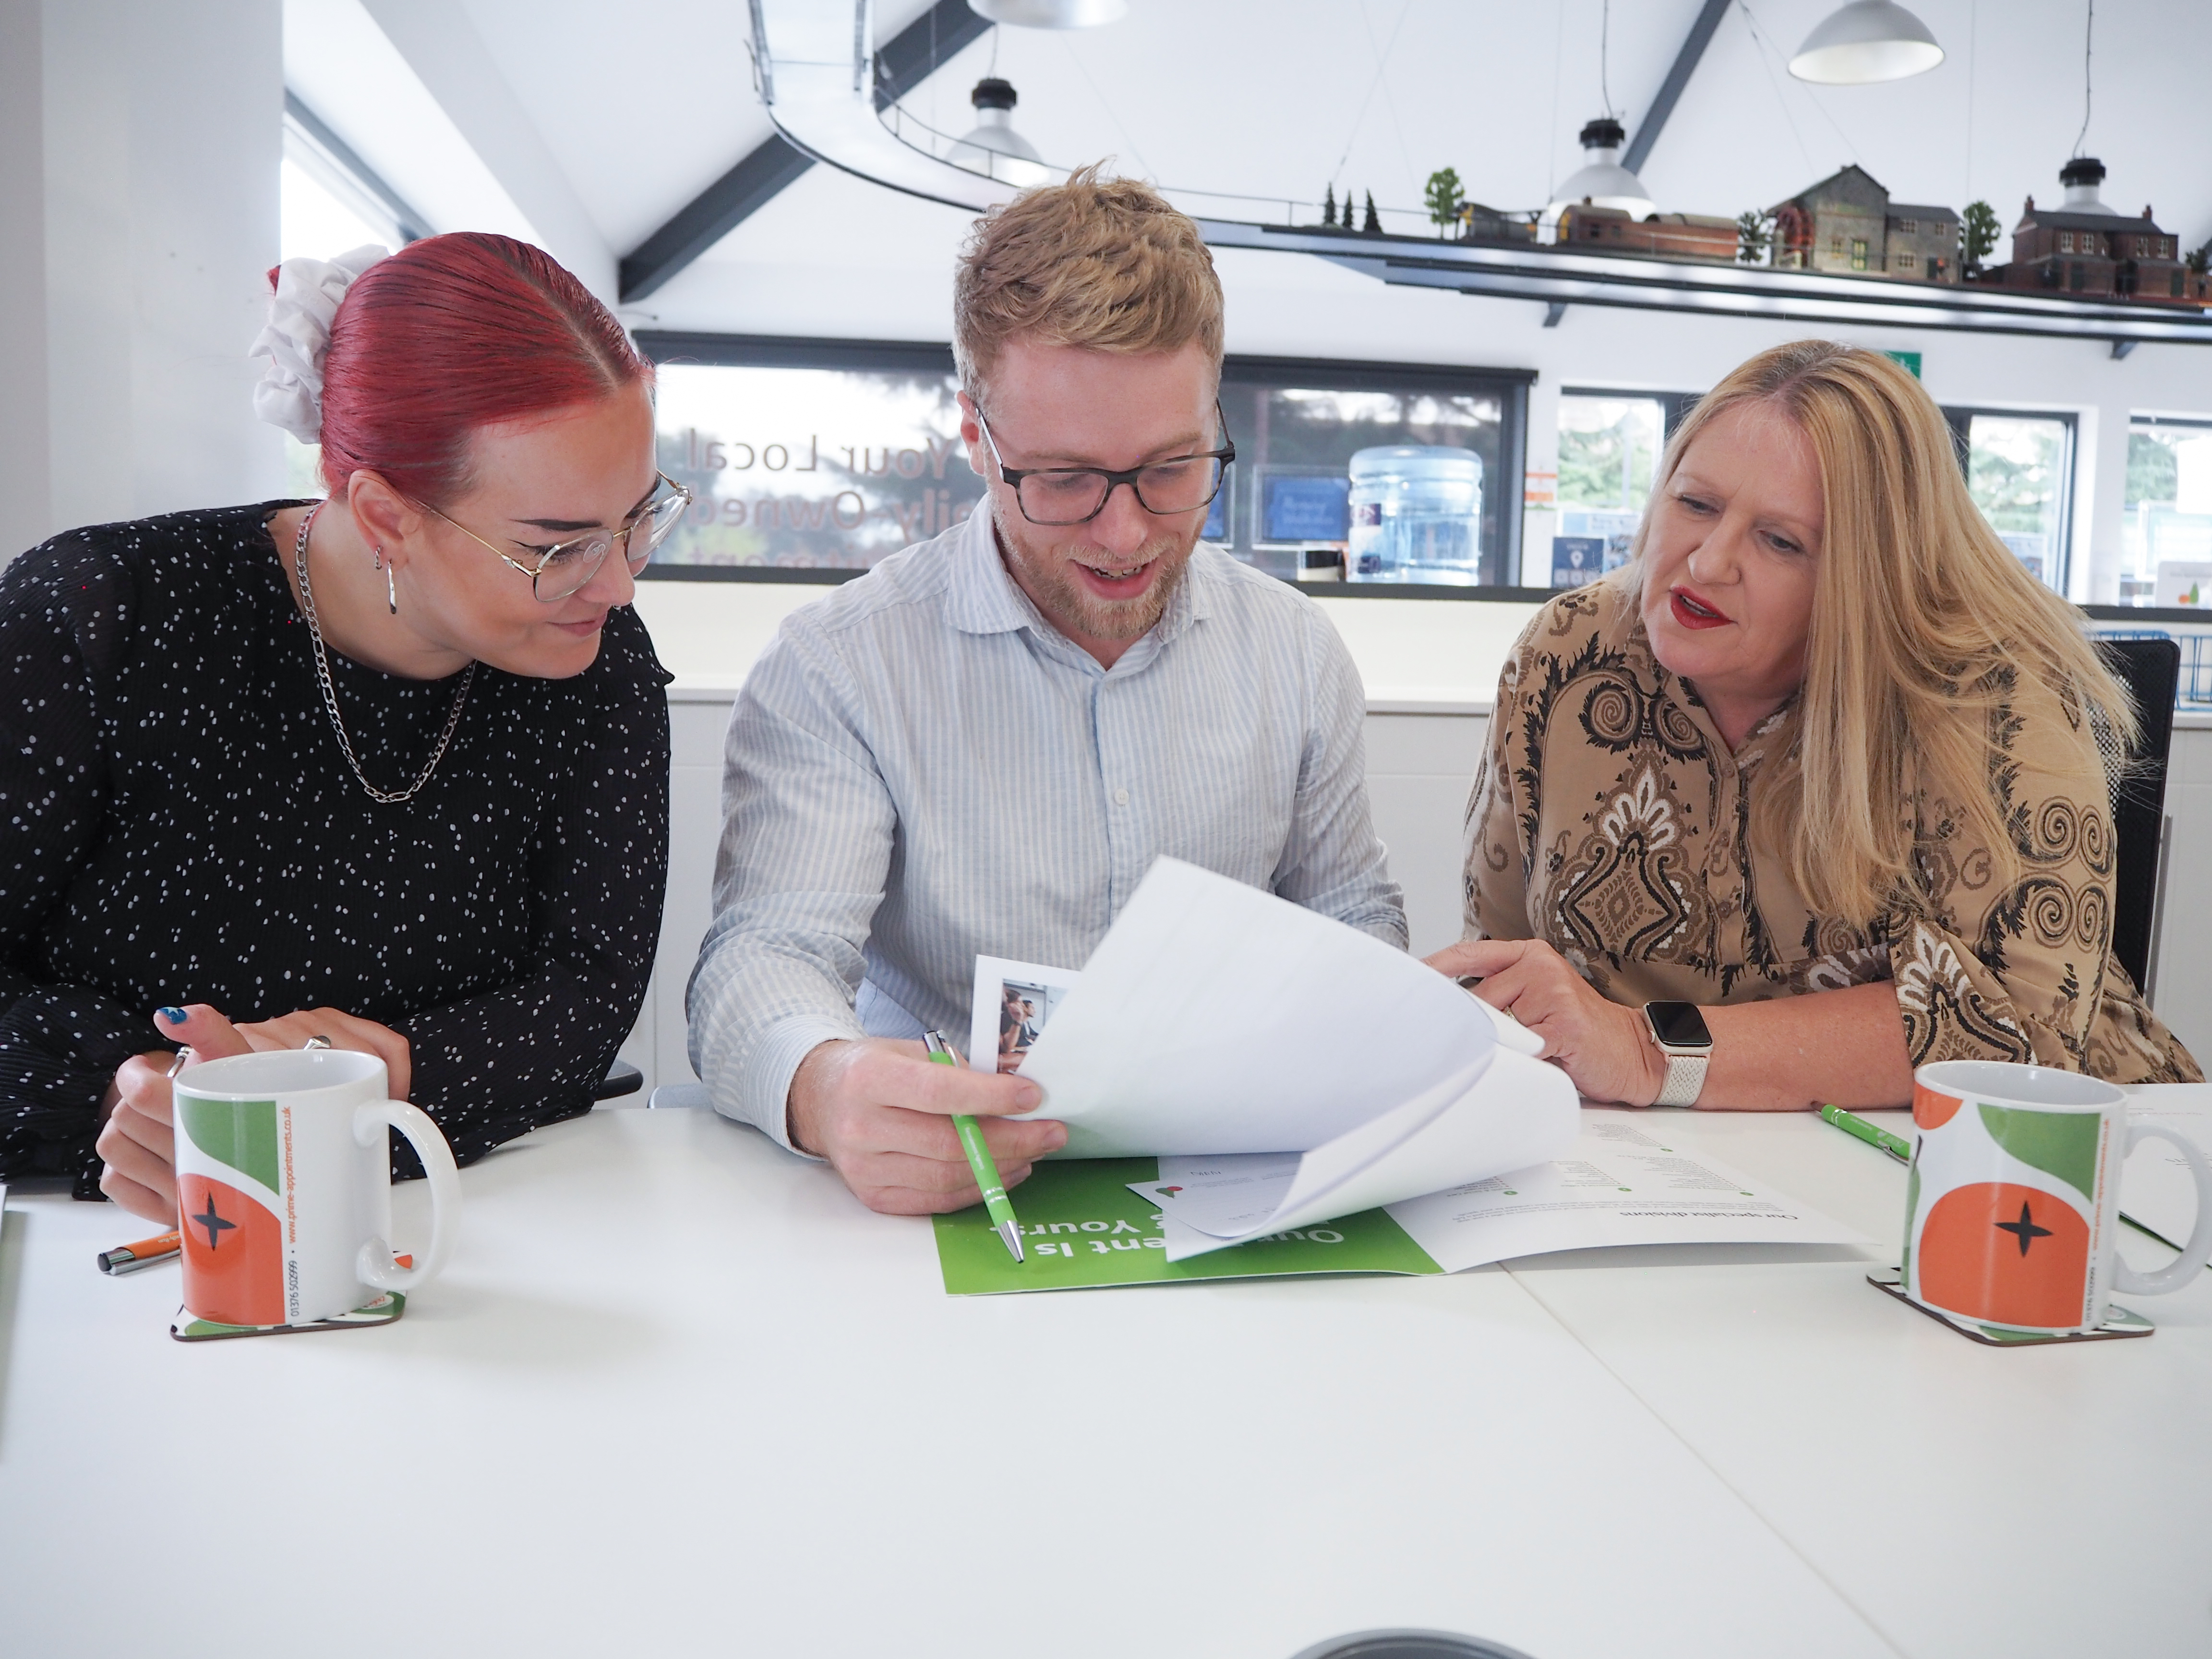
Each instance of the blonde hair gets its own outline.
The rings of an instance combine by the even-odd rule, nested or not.
[[[1102,162],[1077,171],[1061,184],[1030,190],[975,222],[955,270],[953,346],[962,385],[981,406],[985,383],[1006,343],[1015,337],[1114,353],[1173,352],[1195,341],[1218,371],[1224,349],[1223,296],[1212,261],[1195,224],[1142,182],[1099,177]]]
[[[2137,732],[2131,702],[2082,632],[2081,612],[2034,579],[1992,531],[1970,497],[1948,423],[1917,379],[1885,355],[1823,341],[1802,341],[1769,349],[1739,367],[1698,403],[1668,444],[1652,497],[1655,508],[1684,456],[1709,423],[1737,405],[1765,402],[1787,416],[1808,439],[1819,464],[1826,512],[1798,711],[1799,738],[1754,787],[1749,810],[1753,836],[1787,865],[1814,913],[1869,928],[1887,911],[1917,908],[1916,839],[1945,833],[1940,823],[1920,823],[1921,810],[1949,821],[1965,845],[1992,848],[1995,879],[2008,887],[2022,878],[2022,827],[2008,822],[1999,784],[2008,734],[2000,714],[2023,678],[2049,688],[2079,724],[2085,764],[2102,776],[2096,727],[2130,744]],[[1649,509],[1621,580],[1639,590]]]

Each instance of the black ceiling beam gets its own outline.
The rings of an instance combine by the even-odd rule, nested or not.
[[[1630,173],[1639,173],[1692,76],[1731,0],[1705,0],[1658,93],[1622,158],[1621,165]]]
[[[809,169],[814,161],[777,133],[763,142],[652,234],[619,263],[619,296],[626,304],[651,295]],[[963,0],[935,0],[931,8],[877,52],[875,105],[880,111],[916,88],[946,60],[979,39],[993,26]]]

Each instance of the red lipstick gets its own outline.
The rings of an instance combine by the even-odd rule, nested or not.
[[[1679,626],[1693,630],[1706,629],[1730,624],[1734,619],[1686,588],[1678,586],[1669,589],[1670,612]]]

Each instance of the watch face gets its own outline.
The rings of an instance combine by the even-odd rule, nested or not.
[[[1645,1005],[1646,1018],[1659,1044],[1668,1048],[1701,1048],[1712,1047],[1712,1040],[1698,1005],[1684,1002],[1655,1002]]]

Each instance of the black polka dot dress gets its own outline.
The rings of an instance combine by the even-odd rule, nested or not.
[[[657,944],[667,854],[669,739],[664,672],[634,611],[611,612],[593,666],[569,680],[532,679],[480,666],[450,747],[427,786],[404,804],[372,801],[346,764],[315,679],[310,641],[267,528],[279,501],[81,529],[20,556],[0,575],[0,1176],[96,1176],[99,1104],[116,1068],[131,1054],[161,1046],[154,1009],[202,1001],[244,1023],[326,1005],[392,1027],[410,1041],[414,1101],[437,1121],[464,1164],[536,1127],[584,1112],[639,1010]],[[391,791],[411,783],[435,745],[459,680],[409,681],[331,653],[330,667],[354,748],[372,782]],[[395,1172],[416,1173],[412,1155],[395,1137]]]

